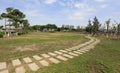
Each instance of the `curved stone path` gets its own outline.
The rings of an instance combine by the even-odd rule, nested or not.
[[[50,52],[42,54],[38,54],[34,55],[31,57],[26,57],[22,59],[16,59],[11,61],[11,63],[4,62],[0,62],[0,73],[25,73],[27,71],[37,71],[40,67],[44,66],[48,66],[52,63],[58,64],[59,63],[63,61],[66,61],[82,54],[87,52],[88,51],[89,51],[94,48],[95,45],[101,41],[97,39],[92,37],[87,36],[88,39],[89,37],[90,41],[84,43],[77,46],[72,47],[72,48],[61,50],[56,51],[52,52]],[[10,67],[8,66],[11,65]]]

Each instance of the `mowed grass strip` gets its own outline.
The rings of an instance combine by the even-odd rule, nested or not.
[[[83,34],[82,36],[80,33],[69,32],[71,33],[65,32],[57,32],[53,33],[43,32],[31,32],[25,35],[13,37],[5,38],[0,38],[0,61],[9,61],[14,59],[21,58],[28,56],[32,56],[36,54],[51,52],[57,50],[69,48],[73,46],[75,46],[79,44],[83,43],[89,40],[90,39],[86,39]]]
[[[44,67],[40,69],[35,73],[37,73],[41,72],[42,73],[120,73],[120,40],[112,39],[108,39],[104,37],[99,37],[100,40],[101,38],[101,43],[98,44],[98,46],[97,44],[95,48],[90,51],[86,53],[81,55],[82,56],[76,57],[74,58],[56,65],[57,64],[52,64],[52,65],[48,67]]]

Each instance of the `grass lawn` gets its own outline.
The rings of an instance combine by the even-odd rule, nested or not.
[[[87,41],[89,40],[85,38],[84,35],[79,34],[81,33],[73,33],[75,32],[70,33],[60,32],[52,33],[44,32],[46,33],[42,32],[30,32],[30,33],[25,35],[13,37],[7,38],[0,38],[0,61],[8,61],[8,62],[14,59],[21,58],[28,56],[32,56],[39,53],[39,54],[41,53],[45,53],[49,51],[50,52],[61,49],[65,49],[71,47],[82,43]]]
[[[75,58],[67,61],[68,62],[63,62],[59,64],[52,64],[52,65],[48,67],[44,67],[40,69],[38,69],[40,70],[34,73],[40,73],[38,72],[45,73],[120,73],[120,40],[111,39],[107,39],[104,37],[99,37],[100,40],[101,38],[101,43],[100,43],[97,45],[96,45],[95,49],[92,50],[88,52],[87,53]]]

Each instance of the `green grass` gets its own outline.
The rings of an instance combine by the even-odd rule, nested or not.
[[[102,39],[100,40],[102,41],[98,44],[97,44],[95,48],[88,52],[72,59],[67,60],[69,61],[64,62],[64,61],[58,64],[50,64],[50,66],[46,67],[41,67],[38,71],[34,72],[29,71],[26,73],[120,73],[120,40],[112,39],[108,39],[104,37],[100,37],[100,36],[96,38]],[[83,35],[76,33],[42,33],[38,32],[40,33],[33,32],[35,33],[30,33],[26,35],[15,37],[6,38],[0,39],[0,44],[3,44],[1,45],[0,46],[0,61],[9,61],[13,59],[20,58],[27,56],[31,56],[39,53],[45,53],[49,51],[51,51],[51,52],[55,50],[63,49],[71,47],[77,45],[86,41],[88,41],[89,40],[85,38],[84,35]],[[40,48],[37,50],[32,50],[34,51],[29,50],[23,51],[15,50],[15,47],[18,46],[33,45],[31,44],[36,44],[37,48]]]
[[[78,33],[68,33],[58,32],[54,33],[42,32],[30,32],[30,33],[25,35],[13,37],[5,38],[0,38],[0,61],[8,61],[8,62],[14,59],[18,58],[22,58],[26,56],[31,56],[36,54],[45,53],[49,51],[52,51],[50,52],[61,49],[69,48],[71,47],[87,41],[90,39],[87,39],[84,37],[85,36]],[[33,49],[31,50],[24,50],[23,48],[25,47],[25,49],[27,45],[27,48]],[[21,49],[23,49],[23,51],[21,51],[15,48],[19,48],[17,47],[21,47]]]
[[[97,45],[96,45],[95,49],[94,49],[89,52],[78,57],[76,57],[73,59],[66,61],[68,62],[63,62],[59,64],[52,64],[52,65],[48,67],[44,67],[39,70],[40,71],[34,72],[36,73],[40,73],[38,72],[45,73],[120,73],[120,40],[108,39],[107,39],[104,37],[99,37],[100,40],[101,38],[101,43],[100,43]]]

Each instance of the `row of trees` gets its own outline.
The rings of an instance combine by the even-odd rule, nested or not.
[[[43,31],[56,31],[57,30],[57,26],[54,24],[48,24],[46,25],[36,25],[30,26],[30,30]]]
[[[97,18],[96,16],[92,22],[91,21],[90,19],[88,22],[88,24],[86,28],[86,32],[88,32],[90,34],[95,35],[102,34],[106,35],[107,38],[111,36],[117,36],[119,39],[120,33],[120,23],[114,23],[112,27],[111,25],[110,27],[111,19],[107,19],[109,20],[105,21],[104,27],[102,27],[102,23],[101,25]]]
[[[18,32],[27,32],[27,28],[28,29],[30,24],[29,23],[27,19],[24,18],[26,17],[24,13],[18,9],[17,9],[10,7],[8,8],[6,8],[6,12],[1,14],[0,13],[0,17],[1,21],[3,18],[5,21],[4,29],[5,31],[5,36],[7,34],[11,34],[11,29],[13,29],[17,36],[18,34]]]
[[[75,31],[75,29],[73,25],[63,25],[60,27],[58,27],[54,24],[49,24],[45,25],[34,25],[30,27],[31,30],[44,31]]]

